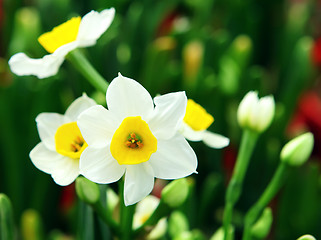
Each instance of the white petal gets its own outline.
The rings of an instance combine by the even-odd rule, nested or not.
[[[56,183],[63,186],[68,185],[74,181],[77,177],[79,175],[79,171],[78,160],[72,159],[59,154],[58,152],[48,150],[43,143],[39,143],[30,153],[31,160],[36,167],[40,170],[52,175]]]
[[[177,93],[172,93],[153,98],[156,106],[152,116],[148,123],[151,130],[157,139],[168,139],[174,136],[181,125],[185,114],[187,102],[187,98],[184,92],[175,92]]]
[[[108,87],[106,96],[108,108],[110,111],[116,114],[122,119],[126,117],[133,116],[141,116],[143,120],[149,119],[147,118],[151,116],[154,108],[154,105],[151,97],[147,90],[141,85],[136,81],[132,79],[124,77],[120,75],[114,79]]]
[[[95,11],[92,11],[85,15],[82,19],[80,24],[78,33],[77,37],[77,41],[79,45],[79,47],[82,47],[91,46],[95,44],[97,39],[108,29],[114,18],[115,13],[115,9],[113,8],[109,8],[111,9],[106,9],[99,13]]]
[[[71,42],[60,47],[52,54],[45,55],[44,57],[36,59],[30,58],[24,53],[18,53],[12,56],[9,61],[9,65],[12,72],[18,75],[34,75],[41,79],[55,75],[58,72],[59,68],[63,62],[65,57],[69,52],[77,47],[77,42]]]
[[[99,148],[106,146],[110,143],[114,133],[118,127],[120,123],[111,112],[104,108],[103,106],[98,105],[90,108],[81,113],[78,119],[77,123],[84,138],[88,145]]]
[[[248,126],[253,110],[253,108],[255,108],[257,104],[258,100],[257,92],[251,91],[250,90],[244,97],[240,103],[239,108],[238,106],[237,116],[239,124],[244,127],[244,126]]]
[[[147,217],[148,219],[155,210],[159,204],[160,200],[156,197],[152,195],[149,195],[146,197],[141,201],[137,204],[135,212],[133,221],[133,225],[134,229],[135,229],[141,226],[146,220]]]
[[[149,162],[152,167],[154,171],[155,177],[163,179],[176,179],[184,177],[196,172],[197,164],[197,159],[195,154],[193,150],[187,142],[184,137],[177,133],[172,139],[168,140],[162,140],[158,141],[157,146],[157,151],[151,155]]]
[[[126,206],[134,204],[141,200],[149,194],[152,190],[154,185],[154,181],[153,170],[150,165],[146,162],[144,163],[133,165],[127,165],[124,187],[124,201]]]
[[[109,150],[109,146],[99,149],[93,148],[89,146],[85,149],[80,158],[80,170],[82,175],[94,182],[99,183],[105,184],[114,182],[119,180],[123,175],[125,171],[125,166],[119,165],[117,161],[112,156]]]
[[[55,137],[54,137],[58,128],[62,125],[71,121],[69,118],[63,115],[56,113],[41,113],[36,117],[37,126],[39,134],[41,140],[49,150],[55,151]]]
[[[78,117],[82,112],[91,107],[98,104],[94,101],[94,100],[90,98],[84,93],[82,96],[73,101],[66,111],[65,115],[69,117],[72,121],[76,121]]]
[[[79,175],[79,160],[66,157],[64,157],[64,162],[61,167],[54,169],[56,170],[52,173],[52,177],[57,184],[62,186],[66,186],[70,184],[75,181],[75,180]]]
[[[64,156],[61,155],[55,151],[52,151],[47,148],[46,147],[43,143],[39,143],[34,147],[30,153],[30,158],[33,164],[40,170],[46,173],[51,174],[54,170],[55,169],[60,166],[60,165],[63,160]]]
[[[273,96],[266,96],[262,98],[261,98],[258,103],[259,109],[259,116],[258,116],[256,125],[257,125],[259,131],[264,131],[271,123],[273,119],[275,110],[275,105]]]
[[[206,130],[203,134],[203,142],[210,147],[218,149],[223,148],[227,146],[228,146],[230,140],[229,139],[221,135],[207,131]]]
[[[187,139],[191,141],[199,141],[203,140],[203,136],[205,131],[196,131],[194,130],[189,126],[185,123],[183,122],[181,126],[180,133]]]

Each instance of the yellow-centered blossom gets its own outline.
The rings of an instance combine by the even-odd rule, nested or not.
[[[172,93],[157,97],[153,101],[147,90],[134,80],[118,75],[108,87],[106,95],[108,110],[100,106],[93,106],[79,116],[78,125],[88,146],[83,152],[80,158],[80,167],[82,175],[94,182],[101,183],[111,183],[117,181],[125,174],[124,193],[125,205],[131,205],[143,199],[152,191],[155,177],[165,179],[175,179],[184,177],[196,172],[197,160],[195,153],[184,138],[178,131],[185,114],[187,99],[184,92]]]
[[[56,113],[42,113],[37,116],[36,121],[39,134],[41,141],[30,153],[31,160],[37,168],[51,175],[56,183],[63,186],[68,185],[74,181],[79,174],[79,160],[82,153],[86,148],[88,146],[83,137],[76,122],[79,115],[85,110],[96,105],[95,101],[89,98],[88,98],[86,94],[78,98],[69,106],[64,115]]]
[[[87,47],[94,45],[98,39],[109,27],[114,18],[115,12],[114,8],[106,9],[100,12],[92,11],[85,15],[83,18],[79,17],[75,17],[56,27],[52,31],[42,34],[38,39],[39,43],[50,53],[41,58],[35,59],[29,57],[24,53],[18,53],[12,56],[9,61],[9,65],[12,72],[18,75],[34,75],[40,78],[44,78],[52,76],[57,73],[67,54],[76,48]]]

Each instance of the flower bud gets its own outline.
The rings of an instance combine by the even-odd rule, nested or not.
[[[89,204],[93,204],[97,202],[99,200],[100,196],[100,191],[98,186],[94,183],[87,179],[83,177],[78,177],[76,180],[76,191],[79,198],[83,201]]]
[[[182,212],[178,211],[174,211],[171,215],[169,219],[169,234],[171,237],[171,239],[174,239],[184,233],[189,231],[189,225],[188,221],[186,217]]]
[[[238,109],[237,116],[239,124],[242,128],[248,128],[252,130],[260,133],[266,130],[272,122],[274,116],[275,104],[273,96],[268,96],[258,99],[257,92],[249,91],[242,100],[240,104]]]
[[[317,240],[311,235],[308,234],[304,235],[297,239],[298,240]]]
[[[184,203],[188,195],[189,191],[188,182],[185,177],[181,179],[175,180],[170,183],[163,188],[161,196],[162,201],[168,205],[173,208],[178,207],[183,203]]]
[[[310,156],[311,153],[313,148],[314,142],[313,134],[309,132],[308,132],[297,137],[288,142],[283,148],[281,152],[281,161],[283,161],[293,166],[299,166],[306,162]]]
[[[12,206],[10,201],[8,197],[4,194],[0,194],[0,232],[2,239],[12,240],[15,239],[14,235],[14,226],[13,215]]]
[[[260,239],[264,239],[268,234],[270,230],[272,224],[273,218],[272,212],[270,208],[268,207],[266,208],[265,208],[261,216],[257,221],[252,227],[251,230],[251,234],[256,238]]]
[[[224,231],[223,227],[222,227],[218,229],[213,235],[210,239],[211,240],[224,240]],[[229,231],[229,235],[230,237],[226,240],[233,240],[234,238],[234,227],[230,225]]]
[[[23,239],[26,240],[39,240],[44,239],[43,233],[42,222],[42,221],[38,212],[32,209],[28,209],[23,212],[21,219],[21,223]]]

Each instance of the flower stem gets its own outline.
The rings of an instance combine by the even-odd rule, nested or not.
[[[82,75],[98,90],[104,92],[102,93],[106,93],[107,87],[108,89],[109,84],[97,71],[91,64],[79,49],[75,49],[74,51],[70,52],[67,56],[67,58]]]
[[[91,206],[95,209],[95,211],[102,220],[107,224],[111,231],[112,232],[116,234],[119,234],[119,227],[117,223],[113,220],[111,215],[108,214],[106,209],[105,209],[100,201],[99,201]]]
[[[254,149],[257,139],[259,135],[257,132],[252,131],[248,129],[245,129],[242,136],[241,145],[233,172],[233,174],[228,186],[225,199],[226,202],[225,207],[223,218],[224,236],[224,240],[230,239],[229,235],[230,231],[229,231],[232,219],[233,212],[233,208],[240,196],[242,191],[243,180],[246,173],[250,158]]]
[[[251,239],[251,235],[250,231],[252,226],[259,217],[262,212],[264,209],[276,194],[281,187],[283,185],[288,174],[289,167],[288,166],[285,162],[280,162],[280,163],[272,179],[269,184],[266,188],[264,192],[259,199],[250,209],[247,213],[245,217],[245,223],[243,236],[243,240],[249,240]]]
[[[124,181],[119,181],[119,185],[120,205],[120,240],[130,240],[134,239],[132,237],[133,231],[132,233],[133,223],[133,216],[135,212],[135,209],[136,205],[125,206],[124,201]]]

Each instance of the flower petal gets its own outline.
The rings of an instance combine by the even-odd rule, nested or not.
[[[115,9],[113,8],[109,8],[111,9],[106,9],[102,11],[99,13],[95,11],[92,11],[85,15],[82,19],[80,24],[78,33],[77,38],[78,46],[80,47],[84,47],[91,46],[95,44],[97,39],[108,29],[114,18],[115,13]]]
[[[125,77],[123,77],[120,73],[119,76],[114,79],[108,87],[106,97],[107,101],[108,109],[122,119],[126,117],[133,116],[141,116],[144,121],[153,113],[154,105],[151,97],[147,90],[135,80]]]
[[[164,139],[168,139],[174,136],[181,125],[185,114],[187,102],[187,98],[185,92],[175,92],[177,93],[172,93],[153,98],[156,106],[152,118],[147,122],[152,132],[157,138]]]
[[[71,121],[69,118],[63,115],[56,113],[40,113],[36,118],[37,126],[39,134],[41,140],[49,150],[56,151],[55,144],[55,135],[58,128],[62,125]]]
[[[38,143],[32,150],[29,155],[33,164],[40,170],[46,173],[51,174],[57,166],[59,166],[63,160],[62,160],[64,157],[55,151],[52,151],[45,147],[44,143]]]
[[[71,104],[66,111],[65,115],[69,117],[72,121],[76,121],[78,117],[82,112],[91,107],[98,104],[91,98],[89,98],[84,92],[83,95],[72,102]]]
[[[62,186],[66,186],[70,184],[75,181],[75,180],[79,175],[79,160],[66,157],[64,157],[63,160],[63,164],[58,168],[51,174],[53,176],[52,177],[57,184]]]
[[[141,200],[149,194],[152,190],[154,185],[154,181],[153,170],[149,164],[149,163],[146,162],[144,163],[133,165],[127,165],[124,187],[124,201],[126,206],[134,204]]]
[[[185,123],[183,122],[181,126],[180,133],[187,139],[191,141],[199,141],[203,140],[203,135],[205,131],[196,131],[194,130],[189,126]]]
[[[120,123],[111,112],[104,108],[103,106],[98,105],[90,108],[81,113],[78,119],[77,123],[84,138],[88,145],[99,148],[106,146],[110,143],[114,133]]]
[[[9,61],[9,64],[11,71],[17,75],[21,76],[26,75],[34,75],[41,79],[55,75],[57,73],[60,66],[62,64],[64,60],[64,56],[55,56],[52,54],[46,55],[42,58],[36,59],[29,58],[26,54],[22,53],[19,53],[12,56]]]
[[[79,174],[78,160],[72,159],[59,154],[58,152],[48,150],[43,143],[38,143],[30,153],[30,157],[33,164],[40,170],[52,175],[53,178],[56,183],[63,186],[69,185],[71,183],[76,179]]]
[[[223,148],[227,146],[228,146],[230,140],[229,139],[221,135],[207,131],[206,130],[203,134],[203,142],[210,147],[218,149]]]
[[[125,171],[125,167],[123,165],[119,165],[117,161],[112,156],[109,150],[109,146],[99,149],[93,148],[89,146],[85,149],[80,158],[80,170],[82,175],[94,182],[103,184],[110,183],[117,181],[122,177]]]
[[[18,53],[12,56],[9,61],[9,65],[12,72],[20,76],[25,75],[34,75],[41,79],[55,75],[58,72],[59,68],[63,62],[65,57],[69,52],[77,47],[77,42],[72,42],[62,46],[56,50],[53,54],[48,54],[41,58],[35,59],[29,57],[23,53]]]
[[[168,140],[162,140],[158,141],[158,146],[157,152],[151,155],[149,162],[152,167],[154,171],[155,177],[163,179],[176,179],[180,178],[185,177],[195,172],[197,167],[197,158],[193,150],[184,138],[184,137],[177,133],[172,139]]]

